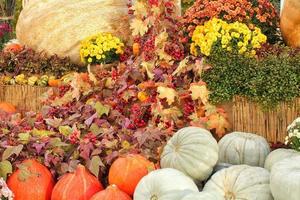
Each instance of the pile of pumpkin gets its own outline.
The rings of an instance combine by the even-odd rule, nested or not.
[[[55,185],[50,170],[35,160],[27,160],[20,164],[18,169],[8,179],[7,184],[14,194],[16,200],[131,200],[133,195],[133,200],[236,200],[240,199],[253,200],[276,200],[299,200],[300,194],[298,187],[300,183],[300,154],[294,150],[284,149],[278,149],[271,152],[267,141],[262,137],[250,133],[234,132],[223,137],[218,143],[209,131],[196,127],[186,127],[175,133],[165,146],[161,154],[160,169],[141,155],[129,154],[114,161],[109,171],[108,179],[109,185],[105,190],[102,184],[83,165],[78,165],[76,171],[62,176]],[[201,183],[205,183],[202,190]]]

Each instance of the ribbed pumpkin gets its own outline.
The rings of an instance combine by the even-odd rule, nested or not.
[[[267,156],[264,167],[265,168],[270,171],[271,171],[272,166],[276,163],[287,158],[293,157],[295,156],[299,156],[300,154],[300,153],[295,150],[291,149],[285,149],[281,148],[273,151]]]
[[[118,158],[116,161],[114,161],[109,171],[109,177],[108,175],[109,183],[109,184],[113,184],[117,185],[120,189],[130,195],[134,193],[136,186],[141,179],[151,171],[155,169],[155,167],[153,163],[147,160],[147,159],[140,155],[134,154],[130,154],[126,156]]]
[[[246,165],[236,165],[219,171],[211,177],[211,178],[205,185],[203,191],[207,192],[223,197],[224,200],[273,200],[270,189],[270,175],[267,169],[258,167],[254,167]]]
[[[218,197],[216,193],[212,192],[186,192],[189,193],[179,200],[225,200],[221,197],[219,195]]]
[[[270,180],[270,186],[272,194],[275,200],[299,200],[300,198],[300,156],[296,156],[296,157],[287,158],[275,163],[272,167],[271,169]]]
[[[81,165],[78,165],[76,170],[75,172],[66,174],[58,181],[53,190],[51,200],[88,200],[96,193],[104,189],[103,188],[103,187],[96,177],[89,173],[85,167]]]
[[[35,160],[26,160],[22,162],[18,170],[15,171],[9,178],[7,182],[9,188],[11,189],[15,196],[14,200],[50,200],[53,187],[54,187],[54,181],[50,172],[46,167]]]
[[[149,174],[142,178],[138,184],[134,193],[134,200],[181,200],[184,195],[185,195],[185,191],[198,192],[198,188],[191,178],[187,176],[183,173],[175,169],[169,168],[165,168],[150,172]]]
[[[15,106],[7,102],[0,102],[0,110],[1,110],[7,113],[12,114],[16,112],[16,110]]]
[[[35,0],[29,2],[22,11],[19,17],[16,29],[17,39],[23,44],[37,51],[43,51],[49,54],[56,54],[62,57],[69,56],[73,62],[80,63],[80,57],[79,53],[81,41],[90,36],[100,32],[109,32],[119,37],[125,37],[121,39],[126,39],[130,32],[129,26],[127,0],[58,0]]]
[[[213,168],[216,164],[218,160],[218,146],[217,142],[213,137],[210,132],[204,129],[196,127],[188,127],[181,129],[177,132],[174,135],[168,142],[164,148],[161,157],[161,161],[160,163],[162,168],[173,168],[177,169],[181,171],[195,180],[200,181],[207,179],[212,172]]]
[[[104,190],[95,194],[90,200],[132,200],[131,197],[124,192],[119,189],[118,188],[116,185],[110,185]]]
[[[270,152],[270,148],[268,143],[265,138],[262,137],[255,134],[242,132],[234,132],[224,136],[219,142],[219,162],[231,164],[235,165],[244,164],[252,166],[257,166],[264,167],[265,160],[267,156]]]

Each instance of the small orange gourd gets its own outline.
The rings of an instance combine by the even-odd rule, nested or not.
[[[142,156],[141,155],[133,154],[126,155],[128,156],[118,158],[116,161],[114,161],[109,171],[109,177],[108,175],[109,183],[109,184],[113,184],[117,185],[118,188],[125,192],[129,195],[133,195],[135,189],[139,181],[146,175],[151,171],[155,169],[155,165]]]
[[[110,185],[104,190],[95,194],[90,200],[132,200],[132,198],[124,192],[119,189],[116,185]]]
[[[0,102],[0,110],[1,110],[7,113],[12,114],[16,112],[16,110],[15,106],[10,103],[6,102]]]
[[[136,57],[137,56],[140,54],[140,44],[138,43],[134,43],[132,47],[133,51],[133,53]]]

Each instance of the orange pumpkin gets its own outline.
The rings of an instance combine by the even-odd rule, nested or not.
[[[15,196],[14,200],[50,200],[53,187],[54,187],[54,181],[52,176],[49,170],[45,166],[41,164],[38,161],[31,159],[22,162],[18,170],[13,173],[9,178],[7,182],[9,188],[11,189]]]
[[[95,194],[90,200],[132,200],[131,197],[124,192],[119,189],[116,185],[113,185],[109,186],[104,190]]]
[[[16,110],[15,106],[9,103],[5,102],[0,102],[0,110],[1,110],[7,113],[12,114],[16,112]]]
[[[155,169],[155,167],[153,163],[147,160],[147,159],[140,155],[132,154],[126,155],[128,156],[118,158],[112,165],[109,172],[109,184],[113,184],[117,185],[120,189],[130,195],[133,195],[135,189],[139,181],[146,175],[151,171]]]
[[[23,46],[19,44],[13,43],[9,44],[8,44],[4,47],[3,51],[6,52],[18,53],[23,50]]]
[[[58,181],[53,190],[51,200],[88,200],[96,193],[104,189],[103,188],[103,187],[96,177],[89,173],[86,168],[82,165],[78,165],[76,171],[72,173],[70,173],[63,175],[61,179]]]
[[[59,87],[61,85],[61,81],[58,79],[51,79],[48,81],[48,85],[51,87]]]

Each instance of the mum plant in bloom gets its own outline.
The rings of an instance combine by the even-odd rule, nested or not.
[[[285,144],[290,146],[292,148],[298,151],[300,151],[300,117],[299,117],[293,121],[288,127],[287,129],[288,135],[285,139]]]
[[[207,56],[209,56],[213,47],[215,46],[220,47],[229,51],[233,51],[237,50],[239,54],[250,55],[255,55],[256,53],[255,49],[261,48],[261,45],[267,41],[267,37],[263,34],[262,34],[260,28],[255,27],[251,31],[246,24],[238,22],[228,23],[220,19],[214,18],[204,23],[205,24],[201,26],[197,26],[192,36],[192,42],[190,49],[193,55],[197,56],[201,53]]]
[[[124,53],[123,52],[124,43],[118,38],[109,33],[100,33],[89,37],[82,41],[81,46],[80,53],[82,62],[84,62],[90,64],[104,64],[111,63],[118,60],[120,55]]]
[[[191,37],[194,31],[198,25],[203,25],[207,21],[213,18],[218,18],[224,20],[228,22],[239,22],[244,23],[251,29],[255,26],[260,28],[264,34],[268,36],[268,41],[272,43],[278,41],[278,35],[279,17],[278,13],[271,2],[268,0],[238,0],[240,1],[232,0],[196,0],[193,6],[189,8],[186,12],[184,16],[184,24],[187,26],[186,31],[189,35]]]
[[[14,196],[12,192],[8,187],[6,183],[3,178],[0,178],[0,200],[13,200],[14,198]]]

